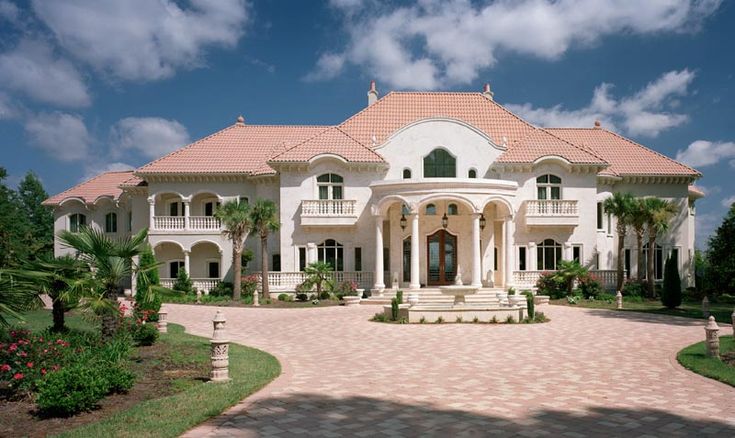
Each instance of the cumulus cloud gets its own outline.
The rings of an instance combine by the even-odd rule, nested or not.
[[[725,160],[731,160],[731,166],[735,161],[735,142],[715,142],[704,140],[699,140],[692,142],[686,149],[677,151],[676,159],[693,167],[703,167],[712,165]]]
[[[359,66],[378,79],[393,87],[413,89],[433,89],[452,84],[464,84],[475,80],[481,70],[494,66],[502,53],[512,53],[552,60],[557,59],[575,46],[590,46],[608,35],[631,34],[649,34],[697,31],[704,20],[718,9],[722,0],[676,0],[643,2],[627,0],[547,0],[497,1],[483,5],[469,0],[424,0],[410,6],[388,7],[364,7],[362,2],[355,0],[333,0],[332,5],[343,13],[344,25],[349,37],[345,48],[339,53],[330,52],[321,56],[311,77],[328,79],[342,72],[343,64],[328,61],[342,55],[349,63]]]
[[[32,0],[33,10],[55,35],[58,43],[77,58],[86,62],[98,70],[123,80],[155,80],[172,76],[178,68],[192,68],[202,64],[203,50],[208,46],[234,47],[242,35],[248,20],[248,9],[245,0],[190,0],[185,8],[181,3],[170,0],[151,1],[147,0],[72,0],[63,2],[52,0]]]
[[[20,114],[20,110],[16,104],[4,93],[0,92],[0,120],[6,120],[13,119],[17,118]]]
[[[157,158],[189,143],[190,138],[186,128],[177,121],[154,117],[130,117],[119,120],[111,129],[110,135],[112,152],[113,157],[120,157],[126,150],[133,150],[148,158]]]
[[[7,20],[11,22],[15,22],[19,19],[20,13],[19,8],[13,3],[6,0],[2,0],[4,1],[0,1],[0,17]]]
[[[42,150],[57,160],[67,162],[80,160],[86,158],[92,139],[82,118],[76,115],[59,112],[52,113],[41,113],[25,122],[25,131],[29,138],[31,145]]]
[[[728,209],[730,208],[733,203],[735,203],[735,195],[726,198],[721,201],[722,206]]]
[[[0,86],[6,89],[20,93],[37,101],[63,107],[85,107],[91,103],[91,98],[80,73],[70,62],[55,55],[51,47],[45,41],[24,39],[16,47],[8,52],[0,54]]]
[[[560,105],[547,108],[538,108],[528,103],[520,105],[516,104],[507,104],[508,108],[530,121],[542,126],[591,127],[595,120],[599,120],[607,129],[623,131],[627,134],[654,137],[663,131],[681,125],[689,119],[686,115],[672,112],[677,98],[687,94],[689,86],[695,78],[695,73],[687,69],[679,71],[669,71],[632,95],[617,99],[611,95],[612,84],[604,83],[595,88],[592,99],[587,106],[577,109],[567,109]]]

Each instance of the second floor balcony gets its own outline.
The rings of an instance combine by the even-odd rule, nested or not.
[[[356,200],[327,199],[325,200],[303,200],[301,206],[301,224],[305,226],[326,226],[353,225],[357,222]]]
[[[221,230],[221,224],[219,220],[212,216],[153,216],[153,220],[150,227],[151,231],[211,231],[219,233]]]
[[[579,213],[577,200],[529,200],[525,202],[525,208],[526,224],[529,226],[577,226],[579,223]]]

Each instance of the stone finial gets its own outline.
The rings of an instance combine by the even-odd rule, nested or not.
[[[708,357],[720,358],[719,343],[719,336],[718,338],[719,327],[716,322],[714,316],[709,316],[707,325],[705,326],[706,340],[706,353]]]
[[[378,93],[375,80],[371,80],[369,90],[367,94],[368,98],[368,107],[376,102],[377,102],[379,96]]]
[[[601,122],[599,120],[595,120],[594,125],[595,129],[597,129],[601,128]]]
[[[158,313],[158,321],[157,326],[159,333],[167,333],[167,317],[168,313],[166,308],[162,305]]]
[[[218,310],[213,320],[213,335],[210,341],[211,347],[211,363],[212,367],[210,380],[213,382],[225,382],[230,380],[228,371],[229,363],[229,341],[226,336],[225,327],[226,319],[221,311]]]
[[[708,299],[706,295],[702,301],[702,312],[704,317],[706,318],[710,316],[710,304]]]
[[[455,279],[455,285],[463,285],[462,278],[462,274],[460,265],[457,266],[457,271]]]
[[[483,90],[482,95],[490,100],[494,100],[493,98],[494,94],[491,90],[490,84],[489,83],[485,83],[483,87]]]
[[[621,291],[617,291],[616,298],[616,308],[619,309],[623,309],[623,297]]]
[[[196,304],[201,304],[201,298],[202,294],[200,290],[197,289],[196,292]]]
[[[237,124],[242,125],[246,124],[245,123],[245,118],[241,115],[239,115],[236,120]]]

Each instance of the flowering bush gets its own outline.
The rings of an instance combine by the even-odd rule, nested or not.
[[[242,277],[241,292],[243,296],[250,296],[254,295],[260,282],[260,275],[256,274],[253,274]]]
[[[122,331],[130,335],[137,345],[146,346],[153,345],[158,338],[158,331],[154,323],[150,323],[148,319],[150,315],[150,311],[144,311],[139,314],[134,313],[132,316],[127,316],[127,312],[128,308],[125,304],[121,303],[119,308],[120,322],[119,326]]]
[[[59,337],[49,337],[45,334],[33,335],[27,330],[10,330],[8,342],[0,343],[0,387],[6,390],[12,395],[27,395],[36,389],[39,381],[46,375],[58,370],[67,363],[69,359],[75,352],[70,343]]]
[[[536,285],[539,295],[548,295],[552,299],[557,299],[562,298],[567,295],[567,290],[566,283],[560,280],[554,272],[543,272],[537,281]]]
[[[358,296],[357,290],[358,284],[354,281],[343,281],[338,285],[337,290],[337,294],[343,296]]]
[[[595,298],[603,292],[602,283],[593,275],[588,273],[577,278],[577,283],[578,287],[582,294],[586,298]]]

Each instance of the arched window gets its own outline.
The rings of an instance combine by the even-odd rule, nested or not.
[[[473,168],[468,171],[468,177],[472,179],[478,178],[477,177],[477,173],[476,169]]]
[[[333,239],[328,239],[317,246],[318,252],[318,260],[330,264],[335,271],[344,271],[344,246]]]
[[[343,199],[343,177],[337,174],[327,173],[329,174],[324,174],[317,177],[317,183],[318,187],[319,199],[323,200],[330,199]]]
[[[558,262],[562,260],[562,245],[554,240],[552,239],[546,239],[537,245],[537,254],[538,270],[557,270]]]
[[[458,215],[458,208],[457,204],[451,203],[450,203],[447,208],[447,214],[451,216],[452,215]]]
[[[428,215],[436,215],[436,208],[435,204],[428,204],[425,209],[425,214]]]
[[[79,232],[82,228],[86,226],[86,215],[77,213],[69,215],[69,231],[75,233]]]
[[[663,266],[664,262],[663,257],[663,247],[657,244],[656,243],[654,251],[654,280],[661,280],[663,277]],[[643,248],[643,262],[644,270],[642,274],[645,277],[647,277],[648,267],[648,250],[650,244],[646,243]]]
[[[437,148],[424,158],[424,178],[439,177],[456,177],[456,161],[454,157],[445,150],[440,148]]]
[[[111,212],[105,215],[105,232],[108,233],[117,233],[117,214],[113,212]]]
[[[557,200],[561,199],[561,184],[562,180],[558,176],[550,174],[540,176],[536,178],[537,191],[537,200]]]
[[[412,173],[410,169],[407,168],[403,170],[403,179],[411,179],[412,175]]]

